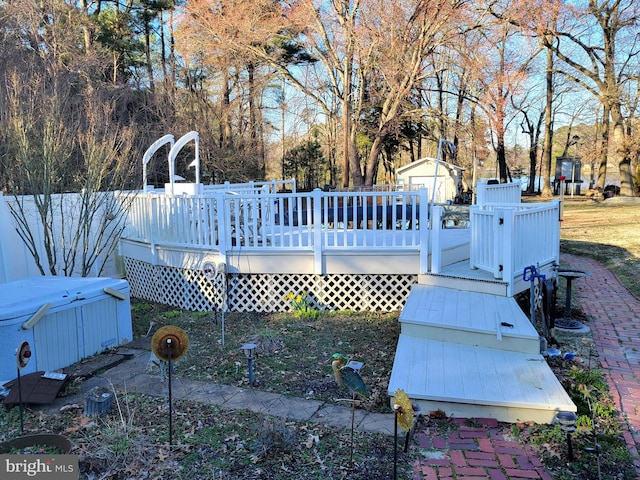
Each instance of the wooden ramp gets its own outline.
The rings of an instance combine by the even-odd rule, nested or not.
[[[440,409],[448,416],[468,418],[481,417],[507,422],[532,421],[538,423],[551,423],[558,410],[576,411],[576,407],[568,396],[540,353],[540,342],[538,333],[512,297],[422,285],[414,285],[400,317],[401,330],[388,391],[390,396],[401,387],[424,414]]]

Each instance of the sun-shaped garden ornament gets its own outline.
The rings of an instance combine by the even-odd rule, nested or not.
[[[397,465],[398,461],[397,454],[397,448],[398,434],[397,427],[400,426],[402,430],[406,432],[405,453],[407,451],[410,432],[413,427],[414,421],[414,410],[413,405],[405,391],[402,389],[398,389],[394,394],[392,401],[393,402],[394,416],[394,469],[393,480],[397,479]]]
[[[168,362],[168,366],[166,370],[168,374],[168,396],[169,430],[169,445],[172,446],[173,431],[172,381],[172,362],[182,357],[188,349],[189,343],[187,334],[180,327],[168,325],[161,328],[152,336],[151,346],[153,353],[162,361]]]
[[[413,406],[408,396],[404,390],[398,389],[395,393],[393,399],[393,404],[398,424],[404,432],[408,432],[412,429],[414,420],[414,411]]]
[[[182,357],[188,351],[189,341],[187,334],[180,327],[169,325],[162,327],[153,335],[151,345],[153,353],[161,360],[166,361],[175,361]]]

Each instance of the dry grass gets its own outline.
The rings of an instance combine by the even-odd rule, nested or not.
[[[640,298],[640,230],[637,225],[640,220],[640,202],[613,199],[602,202],[587,201],[583,200],[565,201],[563,222],[561,228],[561,252],[589,257],[601,262],[614,272],[633,294]]]

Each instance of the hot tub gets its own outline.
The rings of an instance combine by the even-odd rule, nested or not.
[[[28,364],[20,373],[24,374],[40,371],[54,371],[71,365],[85,358],[128,342],[132,339],[132,330],[128,281],[118,279],[44,276],[27,278],[16,281],[0,284],[0,384],[17,377],[16,350],[24,340],[30,343],[32,354]]]

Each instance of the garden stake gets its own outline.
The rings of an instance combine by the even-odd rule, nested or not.
[[[20,429],[22,435],[24,432],[23,408],[22,394],[21,381],[21,377],[20,368],[18,368],[17,371],[18,390],[19,398],[19,402],[20,424]]]
[[[398,410],[397,405],[394,405],[394,470],[393,479],[396,480],[397,478],[397,450],[398,428]]]
[[[354,441],[354,425],[355,403],[355,395],[356,395],[354,391],[352,391],[351,412],[352,413],[351,418],[351,436],[350,459],[350,469],[353,469]]]
[[[184,331],[178,327],[174,326],[164,326],[156,332],[152,339],[152,351],[160,360],[168,362],[168,397],[169,419],[169,447],[172,447],[173,424],[172,426],[172,361],[178,360],[186,353],[189,343],[188,337]]]
[[[171,342],[171,338],[167,338],[168,362],[168,392],[169,414],[169,446],[171,449],[172,443],[172,374],[171,351],[172,347]]]
[[[28,363],[31,356],[31,349],[29,344],[27,341],[23,341],[20,346],[16,351],[17,372],[18,390],[19,402],[20,424],[21,434],[25,433],[24,432],[23,407],[22,393],[21,378],[21,371]]]

